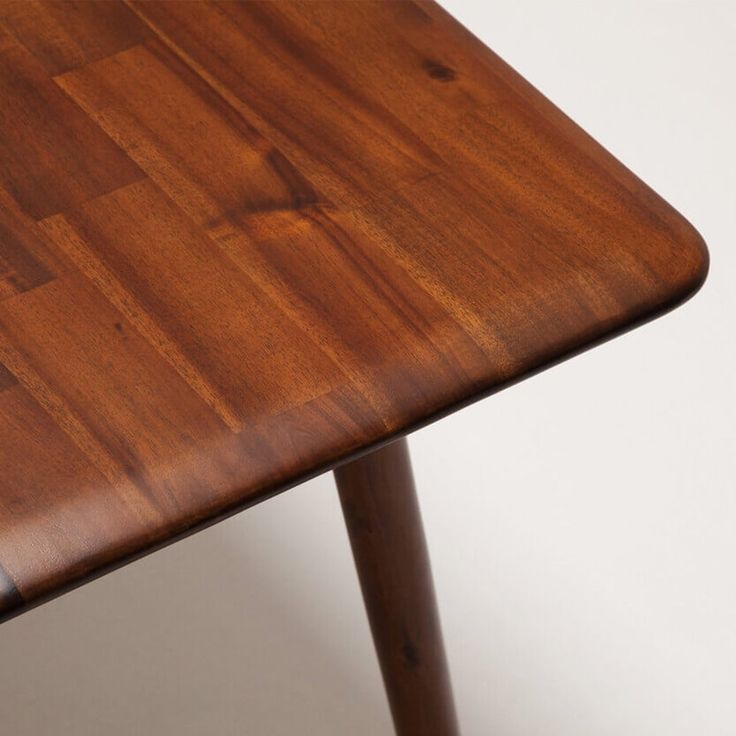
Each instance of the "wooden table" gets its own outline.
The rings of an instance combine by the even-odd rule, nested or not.
[[[6,618],[331,468],[336,478],[398,733],[445,736],[457,733],[427,558],[404,436],[414,429],[682,303],[703,283],[708,251],[690,224],[437,5],[421,3],[199,3],[187,2],[67,3],[0,2],[0,608]],[[447,488],[461,504],[463,489]]]

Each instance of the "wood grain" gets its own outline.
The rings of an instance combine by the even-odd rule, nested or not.
[[[405,2],[136,2],[117,3],[0,2],[0,567],[0,611],[6,617],[303,480],[673,307],[695,292],[707,274],[707,250],[691,225],[436,4]]]

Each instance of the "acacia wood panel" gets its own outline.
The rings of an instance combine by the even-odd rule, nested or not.
[[[699,288],[707,272],[707,251],[689,223],[437,5],[407,2],[148,2],[62,3],[0,2],[0,614],[7,616],[313,475],[675,306]]]

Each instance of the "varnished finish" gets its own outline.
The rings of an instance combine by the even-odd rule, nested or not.
[[[685,220],[436,5],[408,3],[21,2],[0,1],[0,609],[13,613],[336,464],[678,304],[703,282],[708,261],[701,239]]]
[[[398,736],[457,736],[458,731],[425,540],[414,484],[406,440],[402,439],[334,470],[336,481],[394,722]]]

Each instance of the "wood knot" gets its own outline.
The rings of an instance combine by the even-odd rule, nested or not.
[[[457,74],[455,70],[435,60],[428,59],[423,62],[423,67],[429,76],[434,79],[443,82],[452,82],[457,78]]]
[[[418,649],[412,642],[408,641],[403,644],[401,651],[402,657],[405,664],[409,669],[414,670],[420,666],[421,661]]]

